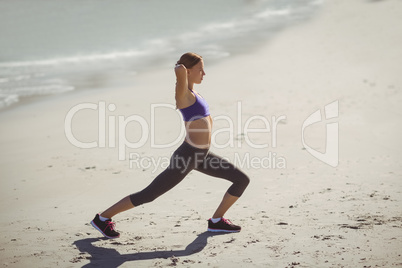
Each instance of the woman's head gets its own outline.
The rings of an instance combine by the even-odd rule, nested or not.
[[[202,57],[195,53],[189,52],[182,55],[177,63],[178,64],[182,64],[188,69],[190,69],[199,63],[202,59]]]
[[[195,53],[186,53],[181,56],[181,57],[177,64],[181,64],[185,66],[187,70],[187,78],[190,86],[191,88],[193,84],[200,84],[202,81],[205,74],[204,69],[204,65],[203,60],[201,56]]]

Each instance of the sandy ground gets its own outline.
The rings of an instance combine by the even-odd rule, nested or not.
[[[144,160],[168,158],[179,142],[167,148],[152,148],[150,137],[137,149],[125,148],[124,160],[117,159],[123,149],[117,146],[124,129],[115,128],[116,148],[107,138],[105,148],[81,149],[71,144],[65,135],[65,119],[70,109],[81,103],[94,103],[96,110],[84,109],[74,116],[71,124],[74,136],[82,142],[103,141],[98,136],[98,113],[103,103],[116,105],[114,111],[106,110],[106,132],[115,122],[133,115],[140,115],[147,123],[151,122],[151,104],[173,104],[174,75],[171,68],[135,77],[132,87],[112,90],[90,90],[52,97],[0,113],[1,173],[0,204],[1,225],[0,266],[6,267],[245,267],[402,267],[402,226],[401,195],[402,177],[400,109],[399,105],[402,100],[402,49],[402,2],[395,0],[377,1],[342,0],[325,3],[323,10],[311,21],[285,30],[280,35],[250,54],[233,57],[209,68],[206,58],[207,76],[198,90],[209,102],[215,120],[214,131],[230,127],[229,123],[218,116],[228,116],[233,119],[234,137],[223,131],[217,134],[213,151],[234,161],[238,157],[244,160],[247,154],[258,164],[242,167],[252,180],[248,189],[226,216],[244,229],[238,234],[211,234],[206,232],[207,222],[228,186],[227,182],[193,172],[178,186],[154,202],[116,216],[117,228],[123,236],[115,240],[105,240],[88,224],[95,214],[126,195],[142,189],[161,171],[162,167],[130,165],[129,157],[141,156]],[[325,152],[326,123],[337,123],[339,127],[339,163],[335,168],[313,157],[302,144],[301,133],[303,122],[313,113],[321,108],[324,120],[306,128],[304,140],[309,147]],[[156,110],[155,139],[156,143],[171,142],[178,136],[181,123],[180,118],[173,109],[160,107]],[[273,125],[273,117],[283,116],[274,132],[244,134],[247,120],[257,114]],[[141,128],[135,122],[128,125],[125,133],[133,143],[141,138]],[[339,117],[325,120],[324,106],[338,101]],[[255,144],[270,143],[267,148],[257,149],[247,143],[247,139]],[[233,141],[234,147],[218,148],[227,141]],[[261,121],[254,120],[249,127],[261,127]],[[264,167],[257,161],[265,158]]]

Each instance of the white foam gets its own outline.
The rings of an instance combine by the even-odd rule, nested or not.
[[[4,108],[16,103],[20,100],[19,99],[18,95],[14,94],[10,95],[6,95],[0,94],[0,108]]]
[[[52,66],[66,64],[73,64],[89,62],[94,62],[102,60],[113,60],[121,58],[128,58],[132,57],[141,56],[148,54],[150,52],[144,51],[128,50],[130,51],[123,51],[113,52],[101,54],[95,54],[78,56],[64,57],[41,60],[25,61],[6,62],[0,63],[0,67],[4,68],[21,67],[48,66]]]
[[[256,18],[272,18],[274,16],[286,16],[291,14],[291,13],[290,9],[276,10],[268,9],[255,15]]]
[[[22,87],[18,87],[7,90],[1,90],[1,92],[3,96],[7,96],[7,93],[11,96],[15,95],[27,97],[37,95],[47,95],[61,93],[74,90],[73,86],[62,85],[52,84],[50,85],[30,86]],[[14,93],[16,94],[11,94]]]

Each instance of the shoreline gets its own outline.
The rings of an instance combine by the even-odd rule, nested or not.
[[[18,77],[7,77],[4,73],[3,88],[11,87],[6,83],[11,83],[15,80],[22,79],[21,84],[15,84],[16,89],[23,88],[22,96],[18,96],[18,101],[10,105],[1,106],[0,113],[31,102],[58,96],[62,97],[83,90],[105,89],[110,90],[129,87],[135,83],[135,77],[151,72],[166,70],[170,61],[173,66],[177,58],[187,50],[186,46],[175,47],[175,41],[182,40],[187,35],[154,40],[153,45],[163,41],[169,45],[173,45],[172,49],[167,49],[165,54],[155,51],[156,58],[149,56],[149,51],[111,51],[104,54],[67,56],[58,58],[41,59],[1,63],[2,67],[12,66],[30,69],[28,73],[20,73]],[[297,3],[286,8],[280,4],[258,13],[255,9],[258,4],[249,6],[250,10],[255,10],[250,18],[241,17],[243,25],[238,21],[220,22],[199,28],[200,34],[211,35],[216,34],[211,25],[215,25],[219,30],[237,24],[241,28],[249,29],[251,33],[245,34],[245,38],[240,39],[229,35],[221,40],[217,39],[217,43],[211,43],[207,47],[198,35],[192,36],[201,43],[193,43],[198,48],[196,52],[203,55],[208,65],[222,64],[225,60],[252,53],[256,50],[263,47],[283,31],[296,25],[307,23],[314,18],[321,8],[321,4],[312,2],[302,8]],[[40,93],[53,91],[55,86],[57,90],[66,90],[66,92],[43,94]],[[258,27],[256,21],[260,21],[261,25],[268,24],[270,28]],[[65,65],[72,64],[75,69],[68,69]],[[11,69],[7,71],[18,73],[18,69]],[[36,65],[40,66],[44,70],[35,70]],[[46,77],[44,81],[39,80],[41,76]],[[276,21],[271,21],[276,17],[281,18]],[[137,59],[133,57],[137,54],[141,54]],[[44,87],[38,92],[36,87]],[[34,95],[23,97],[25,93]],[[234,43],[238,42],[237,46],[229,43]],[[127,57],[132,53],[132,58]],[[10,94],[6,90],[5,95]],[[265,8],[270,6],[261,5]],[[173,54],[177,54],[174,58]],[[159,63],[156,67],[155,63]]]
[[[402,164],[399,156],[402,149],[399,104],[402,99],[402,80],[398,72],[402,54],[397,44],[402,42],[401,5],[398,1],[344,1],[335,3],[327,2],[311,21],[284,29],[274,38],[250,54],[238,55],[207,67],[204,82],[196,88],[208,101],[214,120],[214,132],[227,128],[230,124],[218,116],[232,117],[235,135],[216,132],[216,143],[211,150],[216,154],[231,157],[235,154],[262,157],[269,152],[285,157],[286,169],[244,168],[245,173],[252,179],[247,190],[226,216],[244,229],[239,234],[211,235],[205,232],[206,222],[229,185],[226,181],[192,172],[177,186],[154,202],[116,216],[114,220],[122,236],[117,240],[105,240],[88,224],[95,214],[121,198],[147,186],[162,168],[129,168],[129,160],[118,161],[119,147],[110,147],[109,130],[113,117],[117,126],[119,116],[140,115],[147,123],[151,122],[150,104],[165,103],[174,104],[173,88],[175,81],[173,68],[136,76],[132,86],[96,91],[86,90],[51,97],[0,113],[1,171],[0,204],[1,222],[4,229],[1,239],[0,256],[2,267],[44,266],[80,267],[87,265],[122,267],[164,267],[168,266],[189,267],[312,267],[401,266],[400,250],[402,235],[401,192]],[[115,111],[106,110],[106,148],[80,149],[70,143],[65,134],[65,117],[70,109],[80,103],[115,104]],[[304,142],[314,150],[326,152],[326,123],[339,123],[339,165],[333,167],[312,156],[303,146],[301,134],[304,121],[317,110],[321,111],[322,121],[304,129]],[[74,115],[72,125],[73,134],[82,142],[99,142],[99,110],[86,109]],[[268,133],[249,133],[250,140],[257,144],[270,143],[266,149],[251,148],[241,135],[248,119],[257,115],[265,118],[273,125],[271,117],[285,115],[287,119],[277,124],[276,147],[273,146],[273,129]],[[178,136],[182,122],[173,108],[158,112],[155,121],[156,142],[169,142]],[[156,149],[147,141],[141,148],[126,148],[126,153],[134,152],[143,157],[167,158],[175,147]],[[125,137],[133,142],[138,141],[142,134],[138,124],[124,128]],[[325,105],[339,101],[339,116],[326,120]],[[243,142],[241,146],[218,148],[229,139]],[[236,120],[240,100],[242,121]],[[261,128],[261,121],[254,121],[252,127]]]

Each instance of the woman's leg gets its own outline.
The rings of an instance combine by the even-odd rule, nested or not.
[[[111,218],[117,214],[135,207],[145,203],[151,202],[171,189],[183,180],[186,175],[192,170],[190,169],[179,169],[176,167],[169,167],[160,174],[153,180],[151,184],[141,191],[128,196],[124,198],[100,214],[103,217],[107,218]]]
[[[127,196],[100,214],[100,216],[111,219],[111,218],[117,214],[135,207],[134,206],[130,200],[130,196]]]
[[[213,215],[212,218],[222,218],[229,208],[236,202],[239,197],[234,196],[229,194],[230,193],[226,192],[223,198],[223,199]]]
[[[196,162],[203,158],[206,154],[208,150],[194,148],[184,142],[173,154],[170,160],[170,165],[151,182],[151,184],[141,191],[133,194],[124,198],[100,214],[102,217],[111,218],[117,214],[135,207],[145,203],[151,202],[171,189],[183,180],[189,172],[195,168]]]
[[[224,196],[221,202],[213,215],[213,218],[222,218],[227,211],[237,200],[242,194],[248,185],[250,180],[242,171],[237,168],[232,164],[226,160],[212,153],[209,153],[203,162],[197,166],[196,170],[208,175],[224,179],[232,182],[232,184],[227,191]]]
[[[151,202],[171,189],[184,179],[188,172],[183,173],[177,170],[167,169],[156,177],[151,184],[141,191],[128,196],[124,198],[100,214],[103,217],[107,218],[111,218],[117,214],[125,211],[145,203]]]

